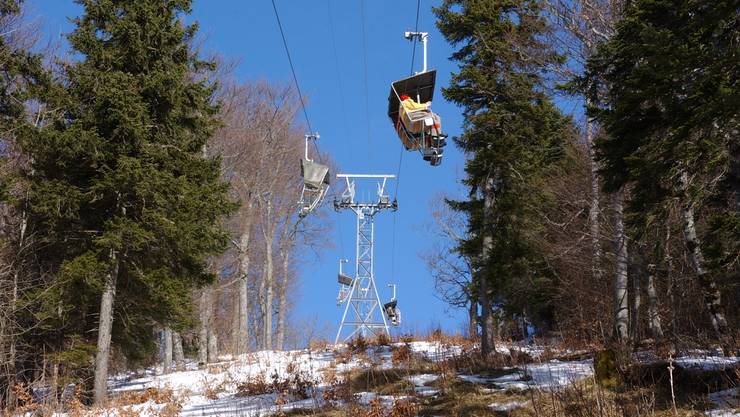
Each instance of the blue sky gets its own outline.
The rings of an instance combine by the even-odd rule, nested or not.
[[[403,32],[414,28],[417,2],[413,0],[367,0],[362,13],[360,0],[276,0],[302,92],[308,99],[308,113],[312,127],[322,135],[319,144],[322,154],[329,154],[346,173],[397,173],[401,146],[386,115],[390,81],[409,76],[413,44],[403,38]],[[452,332],[464,327],[465,312],[451,310],[435,297],[433,282],[418,254],[431,248],[429,202],[443,192],[463,196],[464,190],[458,182],[463,175],[464,161],[460,151],[449,145],[441,166],[432,167],[416,153],[406,152],[403,156],[398,192],[399,212],[378,214],[376,221],[375,273],[382,300],[391,297],[386,283],[395,282],[404,322],[400,330],[425,332],[433,325],[440,325]],[[243,81],[265,79],[277,82],[293,82],[270,0],[195,0],[191,19],[198,20],[206,48],[240,61],[235,74]],[[353,259],[355,220],[350,212],[331,213],[335,247],[324,250],[319,258],[300,265],[300,288],[296,296],[297,307],[293,319],[295,323],[314,321],[333,338],[342,311],[335,305],[337,264],[339,257]],[[460,133],[462,121],[460,109],[444,100],[439,89],[447,85],[456,65],[447,60],[453,50],[436,30],[431,9],[440,1],[421,0],[419,29],[429,32],[429,67],[438,69],[437,86],[433,107],[442,117],[444,129],[451,137]],[[29,16],[41,20],[46,36],[53,39],[71,31],[68,17],[78,15],[82,9],[70,0],[29,0]],[[416,70],[421,66],[421,45],[417,49]],[[365,61],[367,70],[367,90],[365,86]],[[394,245],[393,234],[394,215],[396,224]],[[365,30],[363,50],[363,13]]]

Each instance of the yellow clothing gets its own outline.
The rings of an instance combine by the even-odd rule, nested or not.
[[[417,103],[412,99],[408,98],[400,102],[399,111],[399,117],[397,125],[397,132],[404,145],[407,150],[413,150],[430,146],[429,140],[431,135],[438,134],[440,127],[440,118],[430,110],[430,102],[424,103]],[[432,122],[431,126],[425,126],[425,119]]]
[[[405,111],[409,111],[424,110],[428,109],[429,105],[429,103],[418,103],[413,100],[414,99],[408,98],[402,101],[401,100],[401,105]]]

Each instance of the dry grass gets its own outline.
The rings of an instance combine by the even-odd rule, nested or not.
[[[414,385],[405,378],[417,372],[395,368],[393,369],[371,369],[359,370],[351,372],[348,378],[348,386],[352,392],[374,392],[381,395],[411,395],[414,391]]]
[[[174,391],[170,388],[148,388],[142,391],[137,391],[125,392],[111,398],[108,405],[111,407],[117,407],[129,405],[143,404],[149,401],[159,404],[174,402],[176,398]]]
[[[289,411],[276,414],[279,417],[305,416],[326,417],[345,417],[349,416],[358,417],[413,417],[418,415],[419,408],[417,404],[407,400],[396,400],[391,407],[384,407],[380,400],[372,400],[368,406],[364,407],[354,403],[342,408],[334,407],[328,407],[320,409],[294,409]]]
[[[329,341],[326,339],[321,338],[317,339],[312,339],[309,343],[309,350],[314,351],[321,351],[325,350],[331,345]]]
[[[301,399],[311,398],[314,394],[316,389],[316,383],[310,377],[310,375],[298,371],[296,367],[289,364],[287,369],[288,373],[286,378],[281,378],[277,373],[273,373],[268,380],[264,374],[260,374],[238,384],[237,387],[236,397],[248,397],[273,393],[283,396]]]
[[[658,396],[655,390],[648,388],[636,388],[613,391],[601,388],[590,381],[582,381],[566,388],[554,392],[536,391],[529,391],[531,406],[511,414],[515,417],[535,417],[556,415],[566,417],[664,417],[675,416],[684,417],[703,416],[702,410],[708,404],[700,402],[687,402],[680,404],[674,412],[671,404]]]
[[[470,374],[486,374],[494,370],[506,367],[515,367],[519,365],[532,362],[532,358],[525,353],[513,351],[511,355],[498,353],[487,356],[483,356],[478,352],[471,352],[448,359],[439,363],[438,366],[444,368],[453,369],[459,372]]]
[[[393,365],[397,366],[401,364],[406,364],[412,361],[414,356],[412,350],[408,344],[404,344],[397,346],[391,346],[391,357]]]
[[[356,338],[352,339],[347,342],[347,346],[348,350],[354,354],[364,353],[370,345],[369,341],[360,334]]]
[[[499,392],[495,393],[488,392],[483,386],[464,381],[456,377],[450,378],[441,378],[427,385],[437,387],[441,394],[434,398],[426,399],[420,404],[419,416],[434,416],[439,415],[469,417],[488,416],[495,416],[500,415],[489,406],[493,403],[506,403],[512,401],[527,401],[521,394]]]

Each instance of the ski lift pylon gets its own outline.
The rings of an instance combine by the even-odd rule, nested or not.
[[[301,195],[299,216],[304,217],[313,211],[323,200],[328,191],[330,183],[330,175],[328,167],[309,158],[308,153],[309,141],[319,139],[319,134],[307,134],[305,137],[305,148],[304,157],[301,161],[301,173],[303,180],[303,185]]]

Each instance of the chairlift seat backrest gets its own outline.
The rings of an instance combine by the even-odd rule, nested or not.
[[[430,70],[392,83],[390,94],[388,99],[389,103],[388,108],[388,115],[391,119],[394,127],[398,124],[400,101],[400,96],[407,95],[411,98],[419,103],[426,103],[433,100],[436,77],[436,70]]]
[[[302,158],[301,163],[301,170],[302,176],[307,187],[314,189],[321,189],[324,185],[329,185],[330,181],[329,169],[327,166],[311,161]]]
[[[353,281],[354,280],[350,277],[342,273],[339,273],[338,276],[338,282],[343,285],[350,286],[352,285]]]

